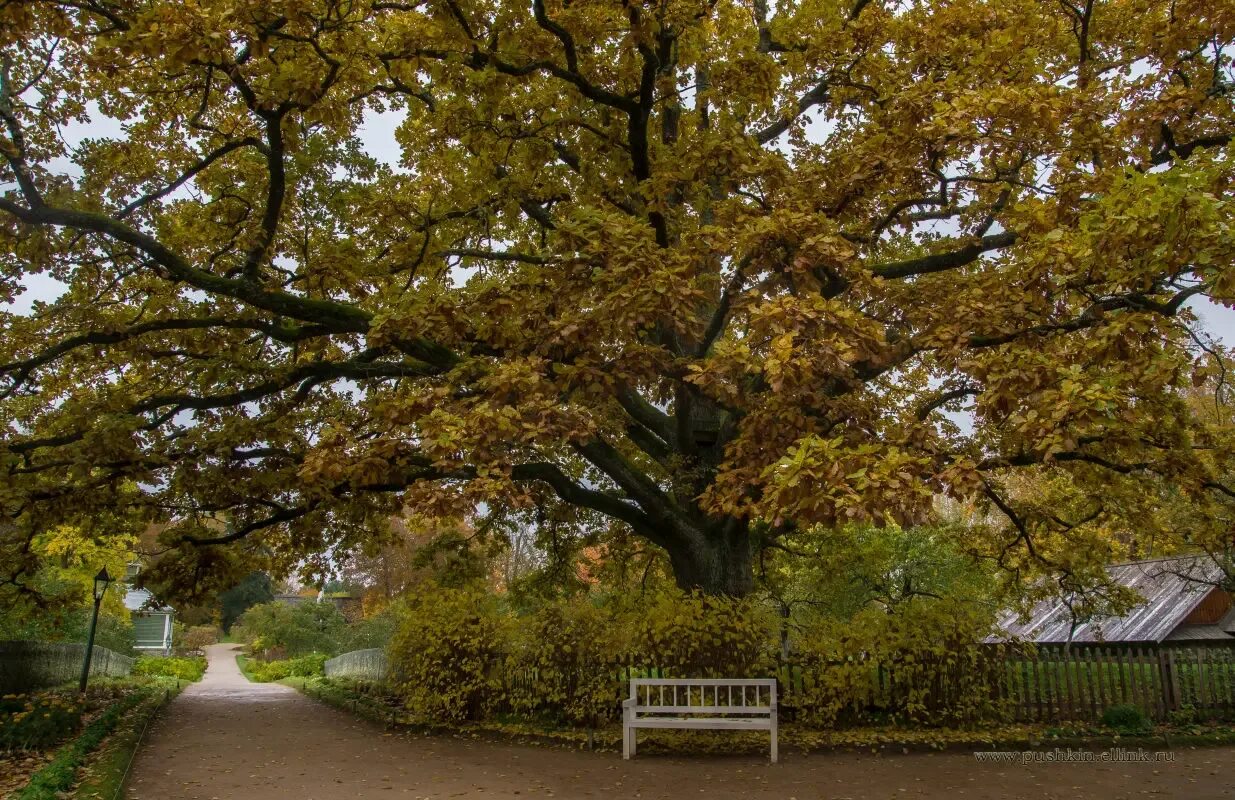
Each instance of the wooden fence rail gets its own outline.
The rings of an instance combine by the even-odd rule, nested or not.
[[[1025,648],[990,646],[984,661],[958,664],[951,675],[945,670],[935,671],[932,685],[925,694],[936,708],[943,709],[956,701],[956,693],[971,690],[975,683],[985,683],[993,695],[991,706],[1002,708],[1015,720],[1045,722],[1098,721],[1111,706],[1133,705],[1152,719],[1165,722],[1173,712],[1192,711],[1199,717],[1235,718],[1235,642],[1228,644],[1117,646],[1074,645],[1070,648],[1044,646]],[[904,705],[904,697],[915,688],[894,665],[869,662],[870,680],[865,695],[853,697],[854,712],[893,711]],[[820,673],[836,666],[809,669],[792,662],[781,663],[776,671],[787,717],[806,710],[799,701],[806,688],[827,677]],[[665,677],[663,669],[624,661],[616,666],[616,678],[620,683],[632,677]],[[985,672],[984,680],[974,681],[974,671]]]

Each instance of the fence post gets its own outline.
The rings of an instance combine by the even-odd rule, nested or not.
[[[1169,648],[1161,647],[1159,651],[1159,668],[1161,677],[1164,708],[1166,713],[1178,710],[1179,704],[1175,682],[1175,672],[1173,662],[1173,653]]]
[[[1061,713],[1065,714],[1068,720],[1075,719],[1073,690],[1074,686],[1071,667],[1073,660],[1070,646],[1066,645],[1061,649],[1062,689],[1063,700]]]
[[[1085,647],[1084,652],[1086,657],[1078,668],[1083,669],[1085,680],[1085,687],[1088,694],[1088,718],[1092,720],[1097,718],[1100,714],[1099,694],[1100,682],[1096,673],[1099,668],[1096,658],[1096,648]]]

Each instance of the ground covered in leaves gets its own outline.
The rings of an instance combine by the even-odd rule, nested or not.
[[[148,677],[118,680],[98,680],[83,697],[74,686],[57,687],[25,694],[4,696],[5,712],[0,718],[0,730],[4,731],[7,749],[0,749],[0,800],[41,800],[52,797],[110,798],[114,796],[146,720],[179,689],[176,680]]]
[[[52,757],[52,752],[46,751],[8,751],[0,753],[0,798],[7,798],[28,783],[30,776],[50,761]]]
[[[394,731],[359,716],[367,701],[355,697],[357,713],[331,707],[285,685],[249,683],[240,672],[230,651],[220,644],[204,680],[186,689],[151,726],[126,792],[130,800],[233,798],[237,800],[354,800],[367,797],[586,798],[770,798],[964,798],[1185,797],[1206,800],[1235,797],[1229,771],[1235,748],[1173,748],[1173,761],[1161,763],[1059,764],[982,763],[968,750],[903,752],[889,748],[880,753],[835,750],[809,754],[786,748],[779,765],[767,764],[766,739],[672,733],[647,737],[637,759],[627,762],[612,752],[589,752],[580,747],[529,747],[510,740],[496,742],[477,729],[444,736],[402,726]]]

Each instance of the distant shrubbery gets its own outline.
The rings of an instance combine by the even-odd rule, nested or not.
[[[294,657],[315,653],[334,655],[351,650],[385,646],[393,629],[393,620],[387,615],[380,615],[350,624],[332,602],[304,602],[296,605],[274,602],[253,606],[242,615],[232,630],[233,636],[248,645],[251,652],[262,658]]]
[[[327,655],[318,653],[292,659],[271,661],[267,662],[252,660],[247,661],[245,667],[246,672],[253,681],[260,682],[270,682],[292,677],[318,677],[324,675],[324,663],[327,659]]]
[[[141,656],[135,661],[132,672],[136,675],[170,677],[194,682],[201,679],[207,667],[207,660],[203,657],[191,657],[185,658],[173,657]]]
[[[216,644],[221,639],[221,631],[213,625],[200,625],[188,628],[180,639],[179,644],[180,649],[187,652],[199,652],[209,645]]]

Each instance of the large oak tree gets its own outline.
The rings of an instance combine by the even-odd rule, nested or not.
[[[226,562],[228,547],[254,547],[283,564],[357,546],[381,516],[407,504],[423,515],[553,503],[621,524],[666,552],[680,585],[736,595],[752,589],[752,556],[812,524],[921,519],[938,493],[982,500],[1010,520],[997,548],[1012,564],[1034,560],[1036,536],[1118,523],[1108,486],[1145,476],[1205,506],[1228,495],[1225,439],[1190,407],[1180,388],[1222,370],[1188,308],[1192,297],[1235,302],[1232,178],[1232,0],[524,0],[0,0],[0,294],[12,298],[28,275],[47,272],[67,288],[29,313],[0,312],[0,509],[4,522],[4,580],[21,584],[33,533],[134,504],[165,523],[188,580]],[[1018,510],[1007,475],[1046,462],[1095,502],[1081,518]],[[397,166],[374,159],[359,139],[378,111],[400,111]],[[73,142],[70,122],[121,120]]]

